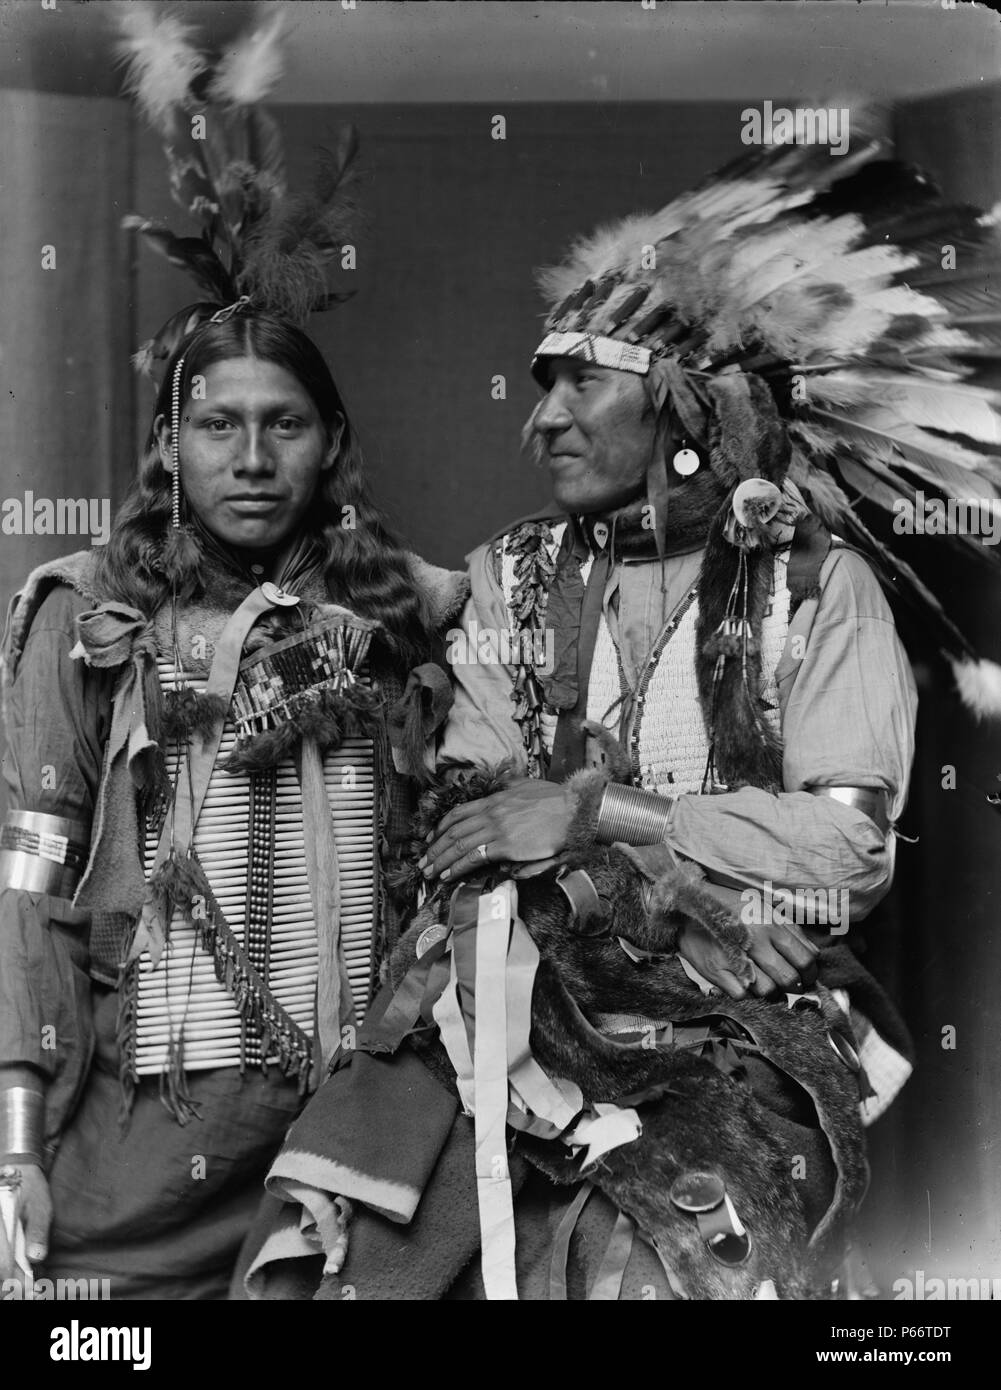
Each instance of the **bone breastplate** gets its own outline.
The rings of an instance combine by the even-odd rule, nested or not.
[[[263,771],[229,773],[221,767],[234,745],[237,731],[229,718],[193,838],[193,845],[224,916],[276,999],[306,1033],[312,1036],[318,968],[316,926],[307,875],[299,781],[291,758]],[[175,915],[166,951],[154,971],[147,953],[140,958],[137,1009],[137,1070],[140,1075],[159,1074],[167,1064],[169,1040],[183,1030],[185,1068],[191,1070],[240,1064],[242,1029],[246,1063],[260,1062],[260,1040],[241,1018],[233,997],[216,977],[213,959],[198,943],[195,928]],[[333,823],[341,891],[341,933],[346,967],[358,1019],[362,1017],[368,1000],[377,907],[376,864],[376,807],[373,740],[351,737],[323,758],[324,781]],[[145,870],[151,869],[159,837],[151,827],[145,843]],[[164,689],[174,682],[174,667],[161,660],[157,666]],[[167,750],[167,767],[173,780],[181,757],[176,744]],[[188,677],[189,683],[201,690],[205,683]]]

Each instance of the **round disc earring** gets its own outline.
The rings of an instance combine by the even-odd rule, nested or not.
[[[698,454],[687,445],[686,440],[684,446],[674,454],[672,462],[674,470],[680,475],[684,477],[690,476],[696,472],[700,466],[700,460]]]

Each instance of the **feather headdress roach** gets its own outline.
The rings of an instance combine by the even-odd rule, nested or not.
[[[867,554],[889,591],[914,605],[954,669],[961,696],[975,713],[1001,716],[1001,667],[978,657],[937,596],[900,554],[902,543],[877,538],[857,512],[860,498],[893,515],[893,534],[935,533],[997,572],[1001,526],[1001,295],[999,215],[948,203],[924,173],[895,159],[876,110],[852,105],[849,148],[838,156],[825,144],[788,141],[739,159],[656,213],[630,217],[576,243],[565,263],[541,272],[540,282],[551,307],[532,371],[542,379],[546,358],[569,356],[640,374],[661,417],[670,416],[674,434],[706,446],[711,467],[728,489],[762,469],[737,466],[719,446],[722,404],[738,400],[760,412],[762,382],[786,432],[781,465],[765,475],[808,507],[829,529]]]
[[[200,299],[176,312],[136,354],[135,365],[150,376],[199,323],[246,297],[252,306],[302,327],[310,313],[323,310],[349,296],[328,291],[327,274],[331,261],[351,238],[358,219],[355,191],[358,140],[354,126],[341,126],[331,148],[318,149],[311,188],[293,193],[287,186],[282,143],[278,127],[260,104],[273,90],[282,73],[281,35],[285,17],[280,11],[240,37],[220,56],[203,53],[187,20],[140,1],[115,7],[121,38],[116,49],[125,66],[125,87],[164,142],[173,199],[201,229],[199,236],[180,236],[165,225],[136,216],[125,217],[123,227],[139,232],[152,248],[189,274],[198,287]]]

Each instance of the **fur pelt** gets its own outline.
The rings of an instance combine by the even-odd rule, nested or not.
[[[580,936],[552,872],[518,884],[519,913],[541,954],[533,995],[532,1052],[547,1074],[577,1083],[587,1101],[637,1105],[644,1126],[640,1138],[605,1155],[589,1175],[658,1246],[692,1298],[752,1298],[761,1281],[772,1278],[782,1298],[819,1297],[839,1252],[843,1226],[863,1197],[867,1179],[855,1077],[829,1045],[828,1030],[848,1031],[845,1018],[827,990],[818,985],[819,1007],[702,995],[671,953],[681,926],[697,920],[734,958],[747,933],[699,883],[699,870],[655,873],[631,852],[599,847],[565,858],[568,866],[587,869],[608,916],[606,935]],[[728,1074],[694,1051],[659,1043],[624,1042],[599,1031],[601,1014],[626,1014],[659,1023],[713,1022],[715,1032],[752,1043],[757,1067],[778,1068],[788,1092],[811,1119],[806,1126],[777,1117],[741,1080],[741,1065]],[[720,1263],[707,1251],[692,1217],[674,1208],[667,1195],[676,1176],[696,1170],[718,1173],[752,1241],[746,1260],[734,1268]],[[833,1197],[828,1187],[809,1222],[803,1184],[793,1176],[794,1160],[805,1144],[837,1171]],[[392,956],[391,981],[398,984],[416,959],[416,941],[423,929],[447,915],[447,895],[439,890],[424,906]],[[579,1181],[579,1165],[560,1144],[518,1137],[524,1155],[558,1182]],[[438,807],[494,789],[489,774],[478,774],[439,790],[439,800],[425,803],[421,825],[437,817]],[[440,1080],[453,1084],[452,1068],[439,1041],[415,1038],[411,1041]],[[619,937],[638,948],[639,964],[622,949]]]
[[[758,693],[761,683],[760,630],[772,589],[773,554],[754,550],[746,555],[748,594],[747,616],[753,638],[747,644],[746,685],[740,655],[729,655],[716,695],[714,762],[723,780],[733,789],[747,784],[778,792],[781,788],[782,744],[764,717],[764,705]],[[724,525],[729,503],[712,522],[699,578],[699,608],[696,629],[697,654],[696,669],[700,700],[707,728],[713,723],[713,680],[717,658],[722,654],[717,631],[726,613],[741,554],[724,538]]]

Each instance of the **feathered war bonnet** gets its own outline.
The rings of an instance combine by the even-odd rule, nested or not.
[[[125,84],[145,118],[163,139],[173,199],[200,228],[200,236],[176,235],[167,225],[132,215],[123,220],[124,229],[137,231],[153,249],[193,278],[202,297],[176,311],[139,350],[132,362],[144,375],[160,379],[168,361],[203,324],[247,311],[264,313],[302,328],[309,316],[351,296],[328,291],[329,265],[351,239],[359,220],[355,192],[358,137],[353,125],[340,126],[332,148],[318,148],[311,189],[293,194],[287,186],[282,141],[277,125],[260,103],[273,91],[282,74],[281,11],[239,37],[220,55],[205,54],[194,42],[192,27],[177,15],[137,0],[114,7],[121,37],[116,50],[126,69]],[[183,356],[174,367],[171,430],[174,452],[174,519],[164,546],[163,567],[169,578],[191,574],[199,549],[190,528],[181,524],[181,496],[177,449]]]
[[[541,381],[546,357],[572,357],[640,375],[657,416],[657,439],[646,482],[661,553],[672,510],[693,482],[704,490],[708,542],[702,584],[728,586],[735,571],[750,561],[707,644],[719,657],[754,646],[754,633],[740,623],[756,556],[791,539],[789,583],[794,602],[816,591],[816,574],[833,532],[866,554],[889,591],[914,605],[955,673],[962,698],[977,714],[1001,715],[1001,667],[978,657],[937,597],[898,553],[871,533],[855,509],[861,498],[894,515],[895,536],[924,511],[926,490],[956,509],[966,524],[948,527],[942,543],[996,566],[999,552],[978,534],[1001,526],[1001,393],[996,388],[1001,342],[999,220],[972,207],[949,205],[922,172],[894,160],[876,111],[853,107],[850,145],[842,156],[820,143],[779,143],[738,159],[656,213],[630,217],[576,243],[565,263],[541,272],[540,282],[551,309],[531,368]],[[668,493],[667,467],[673,465],[686,479]],[[773,764],[761,729],[762,756]]]

